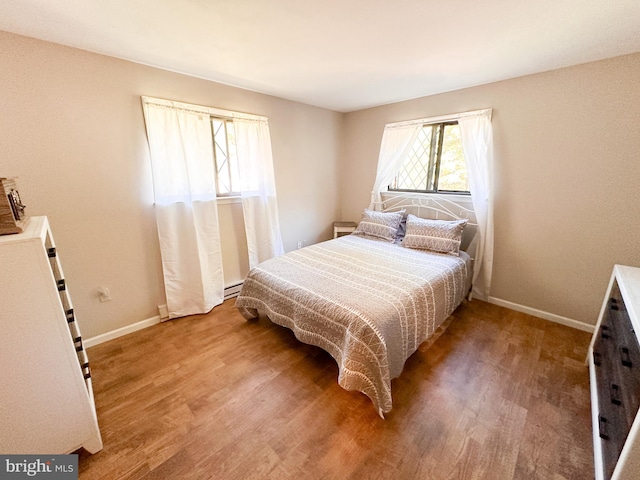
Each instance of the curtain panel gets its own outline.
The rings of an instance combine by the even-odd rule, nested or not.
[[[269,127],[267,121],[262,119],[235,118],[234,122],[243,211],[247,241],[249,263],[250,269],[270,258],[283,254],[284,250],[280,230]]]
[[[382,191],[386,191],[389,185],[401,167],[421,128],[426,124],[456,120],[460,127],[462,144],[469,177],[471,196],[478,226],[478,246],[475,259],[473,276],[474,282],[473,294],[479,298],[487,300],[490,292],[492,274],[494,234],[493,219],[493,140],[491,123],[492,109],[486,109],[472,112],[391,123],[386,125],[383,134],[377,168],[376,178],[371,195],[370,210],[380,205]]]
[[[494,233],[493,216],[494,205],[493,198],[493,141],[491,121],[492,109],[486,109],[471,115],[464,115],[457,119],[460,128],[462,145],[468,172],[471,195],[478,226],[478,245],[474,262],[474,285],[473,294],[484,300],[488,300],[490,292],[493,266]]]
[[[206,111],[181,108],[171,102],[158,101],[143,97],[143,107],[152,167],[156,217],[168,311],[171,318],[207,312],[224,300],[224,286],[215,183],[212,134],[209,115]]]
[[[381,196],[381,192],[386,190],[393,179],[400,169],[408,154],[409,150],[418,136],[423,125],[422,123],[406,123],[401,124],[392,124],[385,126],[381,143],[376,176],[371,197],[370,210],[380,208]]]

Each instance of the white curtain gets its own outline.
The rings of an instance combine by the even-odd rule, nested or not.
[[[481,299],[488,300],[491,284],[493,261],[494,230],[493,221],[493,142],[491,120],[492,109],[488,109],[460,116],[458,123],[460,127],[462,144],[469,177],[471,195],[478,226],[479,238],[474,268],[474,287],[473,294]]]
[[[422,128],[423,123],[412,123],[394,124],[390,124],[385,127],[382,138],[375,182],[373,187],[369,209],[379,208],[381,200],[381,191],[387,190],[389,185],[401,167],[408,154],[409,150],[415,141]]]
[[[143,105],[152,166],[155,206],[168,310],[170,318],[207,312],[224,300],[224,285],[215,184],[212,135],[209,113],[193,106],[143,97]]]
[[[269,128],[267,120],[237,116],[233,119],[236,138],[236,143],[244,218],[248,249],[249,265],[252,269],[263,261],[284,253],[280,230]]]

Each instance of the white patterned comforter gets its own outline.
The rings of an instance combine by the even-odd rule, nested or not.
[[[395,244],[353,235],[349,235],[288,253],[264,262],[250,271],[236,300],[236,305],[246,319],[255,318],[260,310],[273,322],[291,329],[300,341],[320,347],[333,356],[339,367],[338,383],[345,389],[363,392],[370,398],[381,416],[392,409],[391,380],[399,376],[406,361],[417,349],[460,304],[468,290],[471,267],[467,256],[459,257],[410,249]]]

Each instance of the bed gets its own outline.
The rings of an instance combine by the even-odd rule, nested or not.
[[[382,212],[365,210],[356,231],[352,234],[306,247],[266,261],[251,270],[245,280],[235,304],[245,318],[252,319],[263,313],[274,323],[291,329],[299,341],[325,349],[336,361],[339,368],[338,384],[347,390],[359,391],[369,396],[381,418],[392,409],[391,380],[400,376],[406,361],[447,319],[471,291],[473,260],[464,250],[475,243],[468,240],[475,234],[460,235],[466,229],[473,230],[474,224],[469,221],[469,210],[460,207],[443,209],[440,200],[435,206],[421,198],[418,205],[413,199],[408,207],[415,206],[422,217],[408,212],[405,198],[383,203]],[[433,251],[416,244],[416,227],[428,227],[429,247],[445,251]],[[434,238],[433,225],[450,233],[455,230],[453,238]],[[446,219],[423,219],[425,210],[440,217],[445,215]]]

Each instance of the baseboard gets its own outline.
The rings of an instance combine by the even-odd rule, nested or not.
[[[494,297],[489,297],[489,303],[504,307],[513,310],[557,323],[591,333],[595,330],[595,326],[572,319],[504,300]],[[88,348],[148,327],[161,323],[161,319],[159,315],[118,329],[93,337],[87,339],[83,342],[85,347]],[[225,300],[237,296],[235,289],[239,290],[240,285],[225,288]]]
[[[86,339],[83,343],[86,348],[100,344],[105,342],[134,332],[160,323],[169,319],[169,315],[166,305],[158,305],[159,315],[153,317],[100,335]],[[243,282],[226,287],[224,291],[224,299],[225,301],[231,298],[237,297]]]
[[[580,330],[592,333],[595,329],[594,325],[589,324],[565,317],[522,305],[511,302],[494,297],[489,297],[489,303],[504,307],[516,311],[534,316],[570,327]]]
[[[243,282],[241,282],[234,285],[229,286],[224,288],[224,299],[225,301],[231,298],[233,298],[237,297],[239,293],[242,286]]]
[[[140,321],[136,323],[84,340],[84,346],[88,348],[105,342],[134,332],[160,323],[161,321],[160,316],[155,316],[148,319]]]

